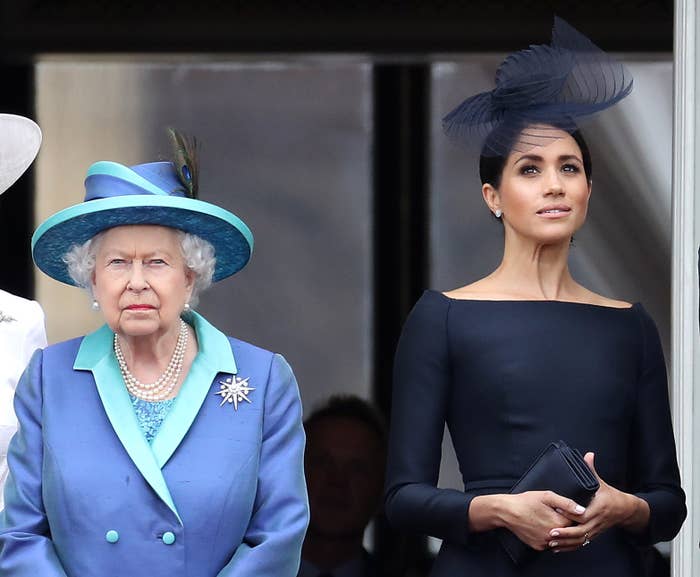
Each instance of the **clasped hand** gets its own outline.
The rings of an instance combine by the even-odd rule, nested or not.
[[[603,481],[595,470],[593,453],[587,453],[584,459],[598,479],[600,487],[587,508],[569,499],[550,491],[534,491],[510,496],[509,518],[505,524],[520,539],[534,549],[539,551],[550,549],[557,553],[575,550],[586,545],[610,527],[627,524],[630,529],[645,525],[648,520],[648,509],[639,516],[639,498],[616,489]]]

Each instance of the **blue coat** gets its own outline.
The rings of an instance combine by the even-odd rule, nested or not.
[[[308,507],[303,471],[304,436],[301,421],[301,405],[294,375],[283,357],[225,336],[199,316],[192,315],[200,349],[176,401],[150,446],[139,427],[112,350],[113,332],[106,326],[85,337],[61,343],[36,352],[18,386],[14,403],[20,426],[9,448],[10,477],[5,490],[6,509],[0,516],[0,575],[11,577],[244,577],[294,577],[298,568],[301,545],[308,522]],[[245,379],[253,390],[235,406],[215,394],[232,375]]]

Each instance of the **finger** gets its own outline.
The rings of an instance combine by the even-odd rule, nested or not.
[[[601,488],[596,494],[587,506],[583,514],[572,513],[568,511],[560,510],[556,512],[566,517],[570,521],[577,524],[582,524],[587,523],[598,517],[605,508],[607,501],[603,494],[604,492],[602,485]],[[568,524],[563,525],[568,527]]]
[[[552,527],[568,527],[574,524],[578,524],[582,522],[580,515],[573,515],[569,514],[569,516],[563,511],[557,508],[552,513],[551,517],[542,520],[548,524]],[[569,517],[574,517],[573,520]]]
[[[582,542],[587,534],[590,537],[598,532],[596,529],[597,525],[593,523],[589,524],[584,524],[552,529],[549,534],[550,538],[562,541],[575,541]]]
[[[574,513],[558,509],[556,511],[562,518],[566,519],[567,523],[562,523],[562,526],[569,526],[572,524],[580,524],[586,522],[591,516],[591,508],[589,505],[584,511],[584,513]]]
[[[554,539],[549,542],[548,545],[550,549],[573,549],[582,547],[586,543],[586,539],[582,538],[576,539]],[[591,541],[590,536],[588,540],[589,544]]]
[[[550,491],[545,491],[542,500],[543,503],[549,506],[561,515],[568,517],[570,514],[575,516],[572,520],[578,519],[586,510],[585,508],[571,499],[562,496]]]
[[[602,480],[597,471],[595,467],[595,453],[591,452],[587,452],[584,457],[584,460],[595,476],[598,480],[598,482]]]
[[[554,537],[549,541],[548,546],[550,549],[555,550],[568,551],[587,546],[592,542],[593,534],[586,531],[582,536],[572,537],[569,538],[561,536]]]

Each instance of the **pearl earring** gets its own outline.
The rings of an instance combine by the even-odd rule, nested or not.
[[[188,301],[184,305],[184,311],[186,312],[190,311],[191,307],[191,306]]]
[[[100,308],[100,306],[97,300],[94,299],[92,302],[91,307],[93,311],[98,311]]]
[[[494,213],[495,217],[497,218],[501,218],[502,214],[502,211],[500,209],[496,209]]]

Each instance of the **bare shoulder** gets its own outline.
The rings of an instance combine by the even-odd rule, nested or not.
[[[540,296],[524,294],[516,289],[510,290],[489,276],[472,283],[443,293],[446,297],[457,300],[548,300]],[[624,309],[633,307],[631,303],[625,301],[610,298],[591,291],[580,285],[566,294],[562,294],[558,300],[574,302],[604,307]]]
[[[618,308],[623,309],[633,307],[632,303],[621,300],[613,299],[586,289],[584,289],[583,300],[588,303],[594,305],[612,308]]]
[[[498,287],[491,278],[485,277],[473,283],[448,291],[443,292],[444,295],[455,300],[508,300],[513,298],[513,294],[503,291],[502,287]]]

